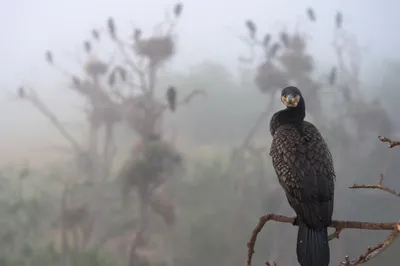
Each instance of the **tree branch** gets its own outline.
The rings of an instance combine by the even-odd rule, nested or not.
[[[76,151],[82,151],[82,150],[79,144],[75,139],[65,128],[61,123],[57,117],[44,103],[38,96],[36,92],[32,89],[31,88],[29,94],[23,87],[19,89],[23,91],[23,95],[19,95],[21,99],[25,99],[31,102],[34,106],[36,108],[46,117],[49,119],[49,120],[65,139],[70,142],[70,143]]]
[[[388,247],[398,235],[400,231],[400,219],[398,222],[386,223],[373,223],[357,221],[342,221],[334,220],[329,227],[333,228],[336,230],[328,237],[329,241],[339,237],[340,233],[345,229],[377,230],[386,230],[391,232],[385,241],[372,247],[368,247],[365,253],[364,253],[354,260],[350,260],[347,255],[344,262],[340,262],[339,266],[353,266],[362,264],[370,260],[378,255]],[[293,224],[295,220],[295,217],[291,217],[274,214],[267,214],[259,218],[259,221],[252,232],[251,237],[247,244],[248,248],[248,254],[247,265],[251,266],[252,258],[254,252],[254,248],[258,235],[268,221],[273,221],[283,223],[288,223]],[[400,193],[398,193],[393,190],[383,186],[382,184],[383,180],[383,176],[381,173],[377,184],[367,184],[361,185],[355,184],[348,188],[353,189],[378,189],[386,192],[398,197],[400,197]],[[395,142],[385,137],[378,137],[383,142],[389,142],[389,148],[399,145],[400,142]],[[275,262],[272,263],[266,262],[266,265],[276,266]]]
[[[382,186],[383,178],[383,174],[381,174],[376,185],[368,184],[361,185],[355,184],[354,184],[348,188],[353,189],[378,189],[386,192],[398,197],[400,197],[400,193],[397,193],[396,191],[386,187]]]
[[[378,137],[381,142],[389,143],[388,144],[388,148],[392,148],[398,146],[400,146],[400,141],[394,141],[386,137],[380,136]]]

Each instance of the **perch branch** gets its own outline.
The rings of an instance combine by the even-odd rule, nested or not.
[[[355,221],[342,221],[334,220],[329,227],[333,228],[336,230],[328,236],[329,241],[336,238],[339,238],[340,233],[345,229],[377,230],[388,230],[392,231],[390,235],[387,238],[385,242],[372,247],[368,247],[367,251],[352,262],[347,255],[345,261],[340,263],[340,266],[352,266],[359,265],[368,261],[375,257],[388,247],[398,235],[400,228],[400,221],[392,223],[374,223]],[[248,250],[247,266],[251,266],[252,258],[254,252],[254,248],[258,235],[268,221],[273,221],[283,223],[288,223],[293,224],[296,217],[291,217],[274,214],[267,214],[259,218],[259,221],[252,232],[251,237],[247,244]],[[399,197],[400,197],[400,194],[382,185],[383,179],[383,175],[380,175],[377,185],[370,184],[360,185],[355,184],[349,188],[354,189],[358,189],[362,188],[367,189],[378,189]],[[382,141],[386,143],[390,141]]]
[[[177,103],[179,105],[189,104],[192,99],[198,95],[202,95],[206,96],[206,92],[203,90],[202,90],[196,89],[198,90],[194,90]]]
[[[388,148],[392,148],[398,146],[400,146],[400,141],[394,141],[388,138],[383,136],[380,136],[378,137],[381,142],[382,142],[388,143]]]
[[[177,102],[177,106],[180,106],[189,104],[193,98],[199,95],[203,95],[205,96],[207,95],[205,91],[204,90],[196,89],[195,89],[187,95],[182,99]],[[170,105],[166,104],[162,106],[160,111],[159,114],[161,115],[163,111],[169,108],[169,106]]]

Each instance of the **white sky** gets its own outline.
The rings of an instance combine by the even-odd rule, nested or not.
[[[112,15],[126,34],[131,27],[132,23],[143,28],[146,34],[154,25],[162,19],[165,8],[172,8],[174,1],[160,0],[135,1],[108,0],[34,0],[16,0],[10,1],[0,0],[0,57],[2,61],[0,73],[0,146],[11,148],[13,142],[26,143],[36,137],[46,138],[48,134],[43,130],[49,130],[54,134],[46,120],[27,103],[11,102],[7,90],[14,90],[23,82],[32,86],[41,94],[46,101],[52,101],[51,107],[63,116],[75,107],[71,103],[77,96],[65,88],[65,80],[44,63],[44,50],[51,49],[55,55],[66,61],[75,55],[75,50],[80,47],[83,40],[88,38],[91,28],[105,25],[105,20]],[[328,63],[333,59],[329,45],[333,26],[333,17],[337,10],[344,12],[344,27],[351,32],[356,34],[360,43],[366,47],[365,61],[368,66],[378,62],[385,58],[399,58],[398,49],[400,42],[397,13],[400,9],[400,3],[392,0],[375,1],[369,0],[331,0],[321,1],[287,0],[274,1],[264,0],[229,0],[192,0],[183,2],[185,6],[182,18],[178,26],[179,38],[179,51],[171,66],[175,69],[183,69],[205,59],[217,60],[228,65],[232,70],[236,69],[238,56],[246,53],[245,46],[236,38],[235,34],[246,33],[243,24],[245,19],[250,18],[257,23],[262,33],[285,23],[291,27],[302,17],[307,6],[313,6],[317,14],[318,25],[307,24],[303,28],[313,36],[312,48],[321,60]]]

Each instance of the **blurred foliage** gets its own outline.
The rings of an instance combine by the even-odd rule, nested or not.
[[[28,245],[24,245],[20,253],[14,258],[4,255],[0,255],[0,266],[19,266],[23,265],[40,266],[44,266],[48,265],[57,266],[65,265],[64,257],[55,252],[50,247],[36,250]],[[116,266],[115,262],[108,257],[95,251],[89,251],[91,252],[79,253],[74,254],[73,265],[78,266],[87,266],[91,265],[102,266]]]
[[[232,176],[225,175],[229,153],[245,134],[263,107],[265,99],[255,90],[243,89],[225,67],[212,62],[202,64],[185,73],[178,73],[175,77],[163,78],[162,82],[169,83],[172,78],[177,85],[206,88],[209,96],[175,115],[179,131],[178,144],[186,156],[187,173],[183,178],[171,180],[170,188],[177,207],[177,217],[172,232],[168,233],[159,216],[153,214],[148,226],[157,234],[168,240],[154,239],[155,244],[148,243],[149,249],[156,253],[150,256],[157,257],[152,265],[161,263],[158,257],[167,258],[176,266],[212,264],[225,265],[240,265],[246,258],[246,242],[259,216],[266,212],[292,213],[280,189],[266,153],[259,154],[249,151],[244,154],[240,164],[235,165]],[[381,171],[386,175],[385,182],[396,189],[400,187],[397,177],[400,157],[398,150],[388,151],[384,145],[378,142],[373,130],[362,140],[348,133],[341,120],[333,120],[323,131],[332,149],[336,164],[338,178],[334,216],[338,219],[359,220],[382,222],[398,219],[399,207],[395,200],[377,192],[350,191],[346,188],[354,182],[361,183],[375,182]],[[7,260],[17,259],[25,243],[35,247],[33,253],[39,253],[56,238],[49,234],[52,222],[59,216],[60,188],[56,181],[69,176],[68,167],[50,166],[46,169],[38,170],[37,174],[24,180],[26,196],[21,204],[19,194],[18,167],[10,167],[2,170],[0,194],[0,231],[2,235],[2,243]],[[130,236],[137,225],[138,209],[136,203],[127,211],[121,208],[120,187],[111,180],[92,184],[79,183],[72,188],[73,200],[78,203],[89,199],[94,202],[91,212],[97,218],[91,247],[96,247],[110,259],[116,257],[121,265],[125,265],[116,249],[117,243],[123,244],[122,235]],[[294,250],[295,229],[286,225],[268,224],[261,234],[257,243],[254,265],[263,263],[263,259],[275,259],[285,265],[291,265],[295,257],[281,251],[282,244],[288,250]],[[347,254],[356,255],[361,253],[367,245],[378,243],[386,236],[382,232],[345,231],[339,240],[332,241],[332,261],[337,261]],[[255,141],[268,147],[269,139],[268,125],[264,125]],[[130,143],[131,136],[117,130],[118,145],[126,150],[126,142]],[[398,253],[389,251],[378,258],[389,265],[398,258]],[[89,196],[92,190],[96,190],[100,196],[93,199]],[[14,247],[9,246],[14,238]],[[169,247],[166,252],[164,246]]]
[[[262,62],[240,80],[223,65],[213,62],[204,62],[184,72],[160,78],[159,85],[166,88],[173,84],[180,88],[179,93],[199,89],[206,90],[207,98],[193,103],[188,107],[180,107],[169,120],[179,129],[176,144],[185,156],[186,174],[180,178],[171,178],[167,185],[168,193],[161,189],[155,202],[164,202],[168,208],[176,206],[176,223],[161,222],[160,216],[153,212],[146,224],[151,234],[136,249],[135,265],[181,266],[220,265],[241,265],[247,257],[246,243],[258,217],[267,212],[292,213],[280,188],[270,162],[268,151],[270,136],[267,123],[260,127],[260,134],[239,155],[233,166],[226,164],[238,149],[237,145],[246,134],[269,100],[273,110],[279,99],[274,92],[294,80],[305,93],[309,113],[311,119],[317,119],[319,127],[328,141],[335,159],[338,180],[335,203],[335,219],[362,220],[387,222],[397,219],[400,208],[393,200],[377,193],[349,192],[348,186],[355,182],[362,183],[374,182],[382,171],[387,176],[385,182],[400,189],[400,182],[396,177],[400,170],[400,154],[396,149],[389,154],[384,145],[377,143],[376,134],[394,135],[393,118],[388,115],[388,106],[368,99],[365,85],[343,79],[344,69],[334,66],[316,66],[305,35],[297,31],[285,31],[265,34],[260,42],[257,38],[260,29],[250,20],[245,23],[251,39],[263,47]],[[139,237],[137,232],[140,209],[138,198],[131,198],[129,209],[121,206],[121,185],[115,172],[106,178],[92,182],[82,179],[71,166],[73,162],[63,163],[36,170],[36,174],[21,178],[21,170],[10,167],[0,170],[0,265],[29,265],[52,266],[65,265],[66,258],[62,253],[61,233],[59,220],[63,213],[69,213],[84,206],[90,206],[86,213],[95,223],[87,248],[80,252],[73,251],[71,265],[126,265],[130,247]],[[293,265],[295,258],[295,228],[277,224],[268,224],[257,241],[254,265],[261,265],[264,259],[278,260],[279,265]],[[149,67],[163,62],[174,54],[175,48],[168,33],[165,37],[146,39],[141,37],[141,29],[134,29],[134,52],[150,59]],[[332,261],[338,261],[347,254],[357,255],[365,249],[364,243],[376,243],[385,237],[380,233],[345,231],[341,239],[332,241]],[[117,65],[108,73],[104,62],[90,61],[85,66],[86,74],[94,77],[107,72],[108,88],[116,88],[118,83],[129,82],[129,72]],[[125,132],[117,126],[114,133],[121,158],[131,155],[132,132]],[[85,75],[84,81],[74,77],[72,87],[89,98],[97,91],[99,99],[114,99],[109,95],[93,88]],[[148,164],[161,147],[149,145],[136,166],[149,170]],[[113,41],[118,40],[118,32],[111,17],[107,22],[108,32]],[[95,41],[83,43],[88,54],[101,36],[95,29],[91,34]],[[315,77],[315,71],[323,68],[332,69],[324,82]],[[387,266],[398,260],[398,252],[381,255]],[[135,95],[134,106],[147,103],[146,97]],[[134,126],[142,117],[136,108],[131,114]],[[329,92],[331,102],[321,105],[321,93]],[[307,15],[312,23],[316,23],[318,16],[313,10],[308,10]],[[337,30],[341,30],[343,18],[341,13],[335,20]],[[104,101],[94,101],[94,107],[104,112]],[[387,100],[392,114],[399,112],[398,106]],[[399,80],[397,73],[391,73],[391,84],[397,84]],[[180,16],[182,7],[177,4],[174,9],[175,17]],[[54,64],[52,53],[46,53],[47,62]],[[99,117],[113,120],[113,116],[103,114]],[[132,176],[125,175],[125,181],[132,181]],[[164,97],[165,91],[154,91]],[[175,102],[176,94],[167,101]],[[136,128],[137,134],[141,135],[142,129]],[[128,182],[124,182],[124,188],[129,189]],[[232,167],[227,175],[227,167]]]

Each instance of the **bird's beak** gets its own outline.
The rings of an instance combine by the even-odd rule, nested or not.
[[[296,95],[288,94],[290,95],[283,96],[282,95],[281,100],[285,105],[285,106],[290,107],[296,107],[298,104],[300,100],[300,95]]]

